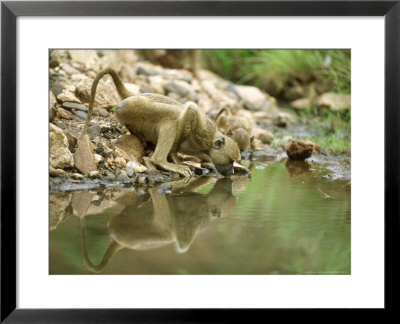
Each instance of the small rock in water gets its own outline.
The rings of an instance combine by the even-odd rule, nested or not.
[[[80,180],[84,178],[82,174],[78,173],[73,173],[72,175],[71,173],[71,178]]]
[[[299,140],[293,140],[290,144],[286,150],[288,157],[292,160],[304,160],[312,155],[313,150],[315,145],[313,142],[306,140],[305,141]]]
[[[171,193],[171,190],[165,188],[162,188],[158,189],[158,192],[163,194],[167,194]]]
[[[125,169],[125,170],[127,174],[127,176],[132,177],[133,177],[134,173],[134,171],[132,167],[131,166],[127,166]]]
[[[167,189],[171,188],[171,184],[169,183],[163,183],[160,187],[160,188]]]
[[[106,178],[108,181],[114,181],[116,178],[117,177],[113,174],[109,172],[108,171]]]
[[[81,104],[70,102],[65,102],[61,105],[65,108],[68,109],[73,109],[82,111],[87,112],[88,110],[89,109]]]
[[[131,181],[131,180],[128,176],[124,174],[120,174],[117,178],[117,181],[119,181],[123,183],[130,183]]]
[[[89,172],[89,177],[92,178],[98,178],[100,175],[99,171],[95,170],[97,171],[93,171]]]

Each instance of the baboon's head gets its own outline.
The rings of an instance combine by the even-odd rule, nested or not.
[[[220,134],[221,135],[215,138],[212,144],[212,148],[209,153],[209,155],[215,167],[219,173],[225,176],[229,176],[234,173],[233,166],[233,161],[240,161],[240,151],[236,143],[230,138],[224,135]]]

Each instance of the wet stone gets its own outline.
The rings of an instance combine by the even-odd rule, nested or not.
[[[132,167],[128,166],[125,168],[125,172],[126,171],[128,177],[133,177],[134,173],[134,171]]]
[[[123,183],[131,183],[132,180],[126,175],[122,174],[121,174],[117,177],[117,181],[119,181]]]
[[[116,176],[113,174],[109,172],[108,171],[106,178],[108,181],[112,181],[116,180]]]
[[[157,190],[159,192],[157,193],[166,194],[170,194],[171,192],[172,191],[166,188],[161,188]]]

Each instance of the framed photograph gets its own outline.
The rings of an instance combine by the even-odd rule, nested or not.
[[[95,322],[237,322],[273,309],[394,309],[394,302],[389,296],[398,281],[390,262],[398,252],[398,210],[400,1],[182,1],[68,2],[4,1],[1,6],[1,88],[1,321],[8,323],[52,322],[78,323]]]

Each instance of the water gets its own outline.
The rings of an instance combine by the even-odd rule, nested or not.
[[[199,177],[188,185],[182,183],[150,188],[111,189],[50,193],[50,274],[293,274],[350,274],[350,196],[351,186],[348,180],[331,180],[329,168],[301,163],[289,163],[281,162],[252,169],[252,175],[227,178]]]

